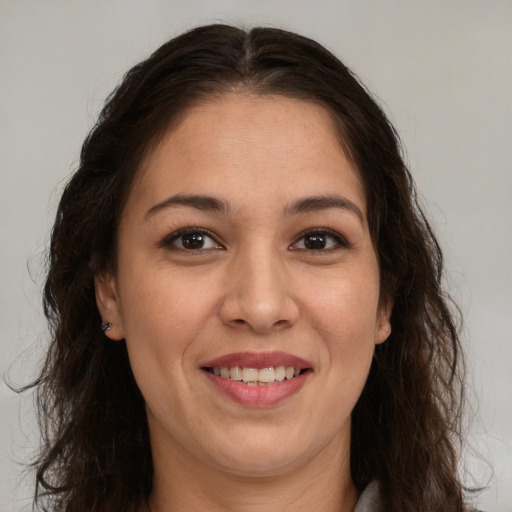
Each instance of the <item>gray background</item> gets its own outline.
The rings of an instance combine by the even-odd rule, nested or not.
[[[40,288],[43,281],[44,253],[59,193],[77,162],[80,145],[108,93],[130,67],[170,37],[196,25],[216,21],[247,25],[263,24],[284,27],[315,38],[335,52],[377,94],[404,141],[413,173],[445,250],[450,288],[464,311],[466,320],[464,335],[470,359],[471,447],[464,456],[477,484],[489,484],[478,505],[488,512],[512,512],[512,402],[511,398],[512,328],[512,209],[509,197],[512,192],[512,1],[431,0],[425,1],[232,0],[140,1],[0,0],[0,187],[1,271],[0,300],[1,338],[0,373],[19,385],[34,375],[35,364],[43,353],[45,327],[40,306]],[[0,383],[0,511],[30,510],[31,474],[23,476],[21,463],[36,449],[37,437],[30,395],[21,399]]]

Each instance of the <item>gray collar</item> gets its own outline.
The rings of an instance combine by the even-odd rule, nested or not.
[[[382,512],[379,485],[377,481],[373,481],[367,486],[361,495],[354,509],[354,512]]]

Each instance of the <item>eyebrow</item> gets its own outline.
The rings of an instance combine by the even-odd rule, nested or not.
[[[295,215],[315,212],[327,209],[335,208],[344,210],[355,215],[364,224],[364,216],[360,208],[354,203],[348,199],[340,195],[334,194],[328,195],[312,196],[297,200],[286,207],[285,212],[288,215]]]
[[[187,195],[177,194],[166,199],[151,207],[145,214],[145,219],[163,210],[178,206],[182,206],[194,208],[201,211],[224,213],[228,213],[230,209],[228,205],[225,201],[214,197],[202,195]]]
[[[360,208],[355,203],[340,195],[332,194],[330,195],[309,196],[295,201],[285,207],[284,211],[285,215],[290,216],[316,212],[333,208],[341,209],[353,214],[364,224],[364,216]],[[161,211],[169,208],[183,206],[193,208],[202,211],[228,214],[231,210],[229,204],[225,201],[212,196],[200,195],[188,195],[176,194],[158,203],[150,208],[145,215],[145,219]]]

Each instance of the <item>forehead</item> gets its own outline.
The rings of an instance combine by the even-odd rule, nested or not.
[[[327,190],[344,192],[338,188],[350,188],[364,204],[365,196],[356,168],[347,157],[331,114],[324,107],[312,102],[280,96],[233,93],[209,98],[187,109],[172,125],[149,153],[134,184],[134,189],[158,194],[165,189],[169,192],[209,192],[208,187],[229,187],[250,192],[267,187],[283,186],[293,194],[294,188],[307,187],[310,194],[325,194]]]

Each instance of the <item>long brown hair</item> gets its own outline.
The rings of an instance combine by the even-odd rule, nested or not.
[[[53,339],[36,385],[43,442],[37,462],[36,505],[43,510],[75,512],[134,512],[144,505],[151,490],[153,472],[144,402],[133,377],[123,342],[111,343],[102,335],[94,290],[94,276],[105,269],[115,271],[117,229],[126,196],[145,155],[174,120],[201,98],[230,91],[247,91],[257,95],[274,94],[316,102],[330,113],[338,129],[341,143],[354,162],[366,187],[370,231],[379,260],[382,295],[393,300],[392,333],[387,341],[377,347],[367,383],[352,415],[351,467],[353,480],[361,491],[370,480],[380,480],[386,510],[406,512],[463,511],[463,491],[456,472],[461,439],[462,369],[456,312],[442,287],[443,265],[441,250],[417,201],[413,180],[403,160],[398,136],[375,101],[345,65],[315,41],[281,30],[260,27],[247,31],[223,25],[201,26],[166,43],[147,59],[130,70],[110,97],[83,146],[79,167],[67,185],[60,201],[51,241],[48,275],[44,290],[44,306]]]

